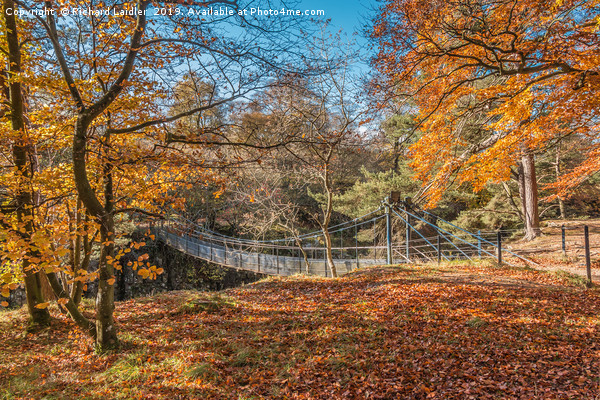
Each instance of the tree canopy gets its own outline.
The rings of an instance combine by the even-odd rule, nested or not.
[[[413,166],[428,189],[431,204],[435,204],[451,182],[470,182],[477,191],[487,183],[504,181],[510,177],[511,169],[524,152],[536,152],[553,145],[567,135],[578,135],[588,138],[587,159],[570,173],[563,176],[555,186],[558,195],[562,195],[600,168],[598,144],[598,90],[600,85],[598,19],[599,1],[489,0],[429,1],[421,0],[388,0],[383,2],[379,16],[375,19],[371,36],[380,50],[373,63],[380,73],[373,90],[388,93],[380,103],[392,102],[399,108],[410,105],[418,114],[415,129],[424,133],[411,148]]]

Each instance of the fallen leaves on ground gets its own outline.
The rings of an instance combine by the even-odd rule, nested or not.
[[[246,399],[592,399],[600,397],[600,292],[572,286],[560,276],[523,269],[452,265],[443,267],[377,268],[362,270],[336,280],[310,277],[275,278],[216,294],[175,292],[118,303],[117,314],[123,348],[119,354],[95,355],[88,339],[79,334],[66,319],[55,322],[53,328],[34,335],[23,333],[24,311],[0,313],[1,336],[0,394],[5,398],[45,398]]]

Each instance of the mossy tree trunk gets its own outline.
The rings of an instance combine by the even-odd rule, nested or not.
[[[21,52],[16,20],[14,13],[7,11],[16,7],[12,0],[3,0],[3,7],[8,55],[8,86],[11,127],[15,133],[12,147],[13,161],[15,165],[15,177],[17,184],[17,189],[15,202],[17,229],[25,243],[29,247],[22,262],[29,315],[33,324],[46,325],[50,322],[50,315],[47,309],[35,307],[45,302],[42,290],[41,272],[36,271],[29,259],[36,256],[31,240],[35,229],[34,217],[35,211],[35,196],[31,182],[37,167],[36,162],[35,146],[28,134],[25,119],[25,108],[22,84],[20,80],[21,68]]]

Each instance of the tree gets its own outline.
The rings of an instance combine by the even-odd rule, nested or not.
[[[336,174],[343,174],[347,171],[341,165],[345,161],[344,154],[356,150],[360,141],[360,136],[357,131],[359,119],[363,112],[358,101],[350,97],[358,92],[352,85],[359,81],[352,73],[352,57],[350,53],[334,54],[329,50],[332,46],[328,39],[322,39],[315,46],[313,51],[321,53],[324,73],[295,88],[300,91],[302,100],[293,106],[303,122],[302,141],[296,146],[286,146],[298,163],[299,167],[297,173],[307,181],[319,183],[321,193],[314,197],[322,204],[320,215],[315,217],[323,233],[326,250],[327,265],[333,277],[338,276],[332,254],[332,241],[329,229],[334,209],[335,179]]]
[[[249,234],[254,238],[263,240],[270,238],[291,237],[290,242],[295,244],[303,255],[305,273],[310,274],[310,264],[308,255],[301,237],[301,233],[314,229],[313,223],[309,209],[317,205],[308,197],[307,188],[309,183],[299,180],[292,169],[285,167],[285,152],[271,152],[267,160],[254,167],[250,166],[244,169],[239,179],[237,187],[232,190],[236,209],[240,211],[244,222],[242,226],[244,233]]]
[[[416,126],[424,135],[411,148],[414,167],[427,190],[430,205],[436,204],[444,190],[454,182],[469,182],[479,191],[489,182],[501,182],[509,179],[512,167],[519,167],[527,238],[532,238],[539,234],[539,224],[534,156],[565,135],[580,134],[596,137],[598,130],[598,102],[595,94],[600,84],[597,24],[599,1],[485,0],[460,0],[449,2],[431,2],[423,0],[388,0],[381,7],[379,16],[375,19],[371,38],[379,45],[379,52],[373,63],[381,74],[373,89],[386,92],[401,104],[407,99],[414,103],[418,114]],[[597,169],[596,144],[588,149],[589,159],[577,171],[586,176]],[[575,183],[572,178],[563,176],[563,187],[570,187]]]
[[[414,116],[409,114],[398,114],[388,117],[382,124],[382,135],[391,147],[392,162],[393,164],[392,169],[397,172],[399,171],[401,160],[402,159],[406,158],[406,148],[413,142],[414,134]]]
[[[4,116],[9,113],[11,125],[12,156],[14,165],[14,210],[16,217],[14,223],[8,229],[15,239],[21,241],[26,249],[21,260],[27,299],[28,310],[32,323],[38,325],[49,325],[50,316],[48,310],[39,306],[45,303],[42,291],[41,273],[31,266],[31,259],[37,256],[32,244],[32,237],[35,233],[34,222],[34,214],[36,199],[36,195],[32,181],[37,169],[36,161],[37,157],[36,148],[26,126],[25,103],[21,81],[22,65],[21,45],[16,18],[13,13],[7,11],[15,8],[14,2],[10,0],[3,0],[4,27],[5,41],[2,46],[6,49],[5,71],[6,75],[2,74],[2,88],[9,106],[7,112],[3,112]]]
[[[181,2],[157,2],[170,12],[166,17],[149,11],[150,1],[140,0],[131,3],[105,2],[102,8],[121,10],[135,7],[139,12],[134,17],[112,13],[108,15],[71,15],[57,18],[56,14],[41,15],[34,12],[27,13],[28,23],[35,23],[37,36],[47,55],[36,68],[62,80],[47,86],[52,98],[58,105],[67,102],[72,124],[71,166],[65,170],[71,173],[77,201],[84,206],[89,226],[98,229],[99,267],[94,273],[98,280],[95,327],[85,330],[95,337],[100,352],[118,346],[117,331],[113,320],[115,270],[123,267],[119,261],[124,249],[116,249],[116,219],[120,214],[135,211],[155,215],[166,205],[182,206],[182,199],[174,194],[172,186],[187,187],[199,182],[206,185],[214,175],[204,161],[202,149],[212,146],[250,145],[246,143],[233,143],[219,134],[214,125],[197,125],[194,130],[178,130],[189,117],[208,113],[266,86],[279,74],[296,71],[292,66],[297,41],[303,40],[290,21],[269,19],[259,24],[248,20],[240,13],[212,21],[203,20],[203,7],[220,5],[238,6],[229,1],[190,2],[187,8],[172,6]],[[48,272],[53,288],[76,320],[77,306],[53,275],[65,266],[56,246],[48,244],[47,249],[53,267]],[[184,75],[196,82],[206,82],[215,95],[199,97],[197,102],[180,101]],[[147,263],[143,267],[136,262],[132,264],[144,276],[151,276],[158,271]],[[38,7],[36,1],[15,1],[21,8],[31,11]],[[46,8],[68,6],[69,2],[45,1]],[[93,0],[78,6],[93,9],[98,6]],[[93,235],[84,228],[76,228],[79,235]],[[86,319],[80,325],[87,326]]]

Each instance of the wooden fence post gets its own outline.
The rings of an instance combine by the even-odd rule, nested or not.
[[[405,248],[407,262],[411,261],[410,260],[410,255],[411,227],[411,218],[408,210],[412,199],[410,197],[406,197],[404,201],[405,203],[405,207],[406,227],[405,238],[406,250]]]
[[[358,243],[358,238],[357,221],[355,220],[354,230],[355,236],[355,247],[356,265],[356,269],[360,268],[359,267],[359,262]]]
[[[324,245],[323,250],[323,256],[325,277],[328,277],[328,270],[327,253],[327,249]],[[324,237],[323,243],[325,243],[325,239]]]
[[[591,263],[590,251],[589,236],[589,228],[586,224],[584,227],[584,237],[585,251],[586,265],[587,279],[588,279],[587,283],[587,287],[591,287],[592,286]]]
[[[565,259],[567,255],[566,252],[566,229],[564,223],[561,227],[562,245],[562,252],[564,258],[565,256]]]
[[[497,234],[497,244],[498,256],[497,261],[498,259],[498,265],[502,265],[502,236],[501,231],[498,231]]]

